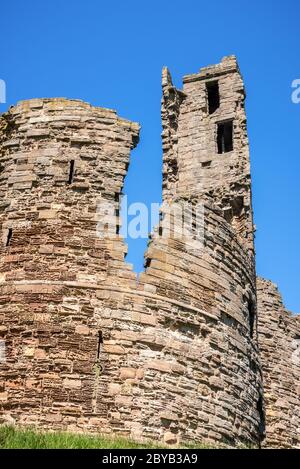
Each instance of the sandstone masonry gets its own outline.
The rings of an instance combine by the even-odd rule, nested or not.
[[[183,91],[174,88],[168,69],[163,70],[162,124],[163,128],[163,201],[170,203],[189,203],[191,207],[201,204],[204,208],[204,244],[191,250],[184,240],[164,236],[166,214],[163,208],[160,224],[152,235],[145,257],[145,272],[138,277],[125,261],[126,247],[117,227],[115,235],[100,239],[96,231],[99,221],[98,204],[106,201],[115,205],[116,215],[120,211],[119,200],[129,162],[130,152],[138,143],[139,125],[118,117],[115,111],[94,107],[80,101],[63,99],[36,99],[21,102],[0,117],[0,227],[2,239],[0,250],[0,328],[2,351],[0,366],[0,399],[1,421],[43,428],[121,434],[140,440],[153,439],[169,443],[204,441],[234,445],[245,444],[289,447],[300,446],[299,423],[299,321],[284,310],[277,292],[269,282],[259,280],[257,291],[253,242],[254,236],[249,155],[244,103],[245,91],[235,57],[225,57],[220,64],[202,69],[197,74],[184,77]]]
[[[267,428],[265,446],[280,447],[300,447],[300,407],[299,403],[300,389],[300,316],[292,314],[285,309],[281,297],[276,286],[269,281],[258,278],[257,288],[259,315],[258,326],[261,355],[261,364],[263,369]]]

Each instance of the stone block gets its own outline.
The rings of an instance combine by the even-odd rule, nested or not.
[[[136,370],[133,368],[121,368],[120,371],[120,379],[123,380],[130,379],[134,379],[136,376]]]
[[[55,210],[43,210],[39,212],[39,219],[56,219],[57,217],[57,211]]]
[[[178,436],[170,432],[165,432],[164,437],[164,443],[168,445],[176,445],[178,442]]]
[[[65,378],[63,381],[63,385],[65,388],[72,389],[80,389],[82,385],[82,383],[80,379]]]
[[[90,328],[88,326],[82,325],[77,325],[75,329],[75,333],[83,335],[88,335],[90,332]]]

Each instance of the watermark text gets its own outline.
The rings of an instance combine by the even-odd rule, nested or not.
[[[2,79],[0,79],[0,104],[5,104],[6,102],[6,84],[4,80]]]
[[[293,103],[295,104],[299,104],[300,102],[300,79],[294,79],[291,86],[294,90],[292,93],[291,98]]]

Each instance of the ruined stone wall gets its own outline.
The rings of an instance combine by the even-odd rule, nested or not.
[[[292,314],[285,309],[281,296],[276,286],[271,282],[258,277],[257,283],[258,305],[259,310],[258,321],[259,343],[261,354],[261,361],[263,373],[264,392],[266,411],[266,436],[265,446],[272,447],[300,448],[300,408],[299,404],[300,394],[300,316]]]
[[[92,302],[97,285],[118,285],[125,282],[128,287],[136,284],[136,275],[124,261],[125,245],[117,233],[108,239],[101,239],[96,232],[99,219],[98,206],[106,201],[113,203],[118,211],[118,198],[128,166],[130,150],[137,143],[139,126],[118,117],[114,111],[96,108],[82,102],[60,99],[23,101],[1,118],[1,203],[0,224],[2,236],[0,259],[1,331],[5,341],[7,361],[1,367],[1,402],[4,407],[4,413],[19,422],[29,424],[38,423],[45,427],[55,425],[68,428],[84,414],[99,415],[95,410],[99,382],[94,378],[98,371],[97,355],[99,328],[96,323],[100,307]],[[114,354],[114,347],[107,340],[104,346]],[[109,383],[106,378],[102,395],[108,396],[106,389]],[[103,330],[108,317],[103,310]]]
[[[196,74],[185,76],[183,80],[183,91],[177,90],[173,85],[169,72],[165,69],[163,75],[163,110],[162,114],[163,130],[164,170],[164,198],[169,199],[173,197],[189,199],[208,200],[221,209],[226,220],[234,226],[238,235],[247,248],[253,252],[253,215],[252,211],[250,165],[245,109],[245,91],[243,83],[235,57],[231,56],[224,58],[220,64],[203,68]],[[233,149],[218,155],[217,138],[218,124],[232,121],[233,131]],[[209,109],[207,86],[215,82],[219,90],[219,106],[210,114]]]
[[[184,92],[176,91],[166,70],[163,79],[163,99],[164,201],[190,201],[193,207],[199,202],[204,208],[204,236],[200,247],[192,247],[183,239],[165,236],[165,212],[146,253],[146,270],[138,279],[124,259],[126,247],[118,233],[102,240],[97,233],[99,201],[114,201],[118,213],[118,199],[128,164],[130,151],[138,141],[138,125],[117,117],[113,111],[92,107],[79,101],[59,100],[36,100],[20,103],[1,118],[1,190],[0,221],[3,238],[0,255],[0,306],[1,332],[6,348],[6,361],[0,364],[2,421],[14,421],[23,425],[34,424],[44,428],[124,434],[138,439],[149,438],[167,442],[198,441],[257,444],[263,436],[263,416],[261,377],[257,345],[255,276],[248,148],[242,103],[244,95],[240,75],[234,59],[230,58],[186,80]],[[217,154],[215,144],[215,124],[229,117],[234,120],[234,148],[229,153]],[[215,115],[208,116],[204,75],[208,79],[220,77],[220,108]]]

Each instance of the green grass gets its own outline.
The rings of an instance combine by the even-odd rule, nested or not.
[[[20,428],[12,426],[0,426],[0,449],[147,449],[170,448],[160,442],[148,442],[143,444],[124,437],[97,435],[92,435],[63,432],[50,432],[42,431],[32,428]],[[175,447],[183,449],[217,449],[227,447],[224,445],[213,445],[196,443],[194,444],[182,444]]]
[[[135,448],[140,449],[145,448],[149,449],[154,448],[163,448],[158,443],[140,444],[128,439],[119,437],[111,438],[104,436],[94,436],[79,434],[75,434],[64,432],[43,432],[31,429],[21,429],[10,426],[2,426],[0,429],[0,449],[130,449]]]

